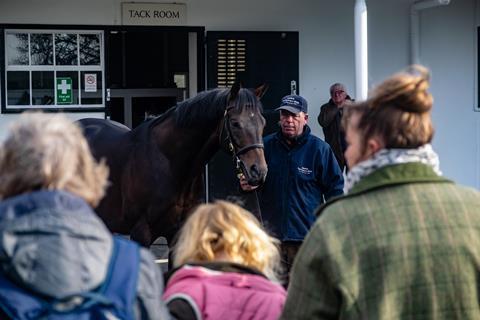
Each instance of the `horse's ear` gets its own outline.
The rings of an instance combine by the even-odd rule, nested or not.
[[[235,82],[230,90],[230,100],[235,100],[237,98],[239,91],[242,86],[240,81],[235,81]]]
[[[255,88],[254,92],[256,96],[260,99],[262,98],[268,89],[270,87],[266,84],[262,84],[262,85],[256,88]]]

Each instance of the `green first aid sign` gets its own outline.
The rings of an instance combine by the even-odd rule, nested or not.
[[[73,100],[72,89],[72,78],[62,77],[56,79],[57,104],[72,104]]]

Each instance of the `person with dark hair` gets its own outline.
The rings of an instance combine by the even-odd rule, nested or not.
[[[480,192],[457,185],[441,176],[438,157],[430,145],[434,132],[431,119],[432,97],[429,91],[429,72],[422,66],[413,66],[408,70],[389,77],[375,89],[367,100],[347,107],[343,118],[348,146],[344,155],[350,168],[346,183],[347,194],[328,203],[316,211],[319,217],[299,251],[293,270],[285,308],[281,319],[480,319],[480,312],[478,301],[480,282],[478,276],[480,269],[480,234],[477,229],[480,224]]]
[[[319,138],[311,134],[310,128],[307,124],[308,118],[308,103],[303,97],[296,95],[289,95],[282,98],[280,107],[276,109],[280,112],[279,131],[264,138],[265,156],[268,167],[268,172],[265,183],[259,190],[259,196],[262,218],[267,229],[281,241],[282,259],[288,282],[288,274],[298,250],[305,236],[316,218],[314,212],[318,205],[332,198],[343,194],[343,176],[330,146]],[[241,180],[242,189],[247,190],[249,189],[245,182]]]
[[[321,106],[319,115],[317,119],[324,132],[325,141],[330,145],[334,152],[335,156],[342,171],[346,168],[348,172],[348,167],[345,161],[344,154],[346,148],[345,133],[342,127],[341,122],[344,106],[353,101],[347,93],[345,85],[338,83],[334,83],[330,88],[330,99],[328,102]]]
[[[103,196],[107,185],[108,169],[104,163],[95,161],[80,128],[63,115],[59,114],[25,113],[15,122],[0,149],[0,319],[169,319],[170,315],[161,299],[163,288],[162,277],[151,253],[147,250],[130,241],[113,236],[93,210]]]

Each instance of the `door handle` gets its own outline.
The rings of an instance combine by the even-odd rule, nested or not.
[[[297,93],[296,94],[297,88],[296,81],[294,80],[292,80],[290,84],[291,86],[291,93],[292,95],[296,95]]]

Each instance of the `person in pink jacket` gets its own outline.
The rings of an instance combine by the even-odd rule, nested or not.
[[[286,297],[286,292],[279,282],[277,276],[280,271],[280,259],[277,240],[271,237],[263,230],[258,221],[251,213],[232,203],[224,201],[218,201],[212,204],[201,204],[187,220],[180,232],[178,240],[174,247],[174,268],[167,278],[166,289],[163,296],[173,316],[179,319],[278,319],[283,308]]]

